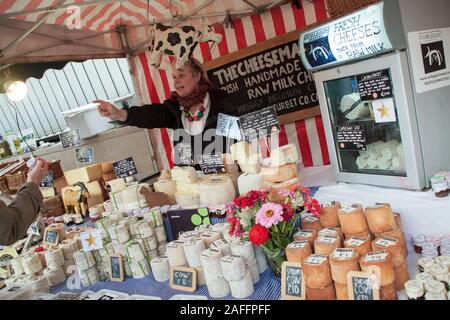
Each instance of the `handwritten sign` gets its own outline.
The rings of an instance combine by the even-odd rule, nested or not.
[[[277,117],[275,108],[273,106],[268,108],[243,115],[239,118],[239,122],[245,139],[246,141],[250,141],[256,139],[260,137],[268,136],[272,134],[280,131],[279,123]]]
[[[366,273],[358,271],[351,271],[347,274],[348,294],[349,300],[380,300],[379,291],[379,286],[377,278],[375,274],[370,273]]]
[[[93,148],[89,147],[90,148],[78,148],[74,151],[76,151],[76,161],[77,163],[86,164],[93,164],[94,162],[94,152]]]
[[[138,173],[136,168],[135,163],[132,157],[130,157],[113,163],[113,166],[114,172],[117,178],[124,178],[135,175]]]
[[[337,131],[337,137],[339,149],[342,151],[347,151],[366,150],[367,144],[365,134],[364,126],[360,125],[348,125],[344,126],[338,126]]]
[[[182,291],[193,292],[197,289],[197,272],[194,268],[180,267],[174,267],[170,269],[170,288],[177,289]]]
[[[304,300],[306,296],[305,293],[305,283],[303,277],[303,273],[301,265],[299,262],[291,262],[285,261],[282,265],[282,274],[281,281],[282,279],[281,293],[283,300]]]
[[[79,129],[75,129],[67,132],[64,132],[59,135],[60,139],[63,149],[65,149],[80,145],[81,145],[81,138],[79,133]]]
[[[111,281],[120,282],[124,281],[125,276],[124,273],[123,257],[119,254],[111,254],[110,256],[109,254],[110,264],[110,273],[109,271],[110,279]]]
[[[53,176],[53,172],[49,170],[42,180],[40,187],[47,187],[49,188],[53,187],[54,180]]]
[[[227,115],[219,112],[216,129],[216,134],[222,136],[232,138],[230,139],[242,140],[241,130],[239,124],[239,118],[234,116]]]
[[[368,101],[376,99],[381,99],[391,97],[393,97],[390,74],[389,69],[385,69],[373,72],[357,75],[358,91],[362,101]]]
[[[175,152],[174,150],[175,162],[176,164],[181,165],[191,166],[193,163],[193,155],[191,145],[190,143],[179,143],[174,146]]]
[[[220,154],[207,154],[199,155],[199,157],[198,161],[200,165],[202,172],[206,174],[210,174],[225,173],[226,171],[222,156],[222,154],[218,153]]]

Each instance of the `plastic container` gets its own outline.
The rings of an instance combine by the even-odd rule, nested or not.
[[[72,130],[79,129],[80,137],[82,139],[88,138],[96,135],[100,133],[108,130],[114,128],[114,124],[109,123],[109,118],[100,116],[97,110],[98,103],[92,103],[73,109],[61,113],[66,119],[69,126]]]

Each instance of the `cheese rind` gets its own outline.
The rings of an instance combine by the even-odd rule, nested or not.
[[[254,174],[246,172],[242,174],[241,174],[238,179],[238,184],[239,194],[242,195],[246,193],[251,190],[256,190],[264,188],[263,183],[263,177],[260,173],[258,174]]]

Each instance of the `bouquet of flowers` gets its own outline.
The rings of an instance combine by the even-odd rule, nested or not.
[[[293,241],[293,237],[298,225],[299,220],[304,213],[309,212],[318,217],[320,210],[320,205],[318,201],[310,196],[310,190],[297,184],[290,188],[280,192],[286,197],[284,204],[268,202],[267,197],[270,190],[250,191],[246,194],[235,199],[227,205],[227,221],[230,225],[229,234],[235,237],[241,237],[243,233],[248,231],[248,239],[256,246],[261,246],[265,252],[271,266],[275,273],[281,274],[281,265],[285,259],[285,249],[287,245]]]

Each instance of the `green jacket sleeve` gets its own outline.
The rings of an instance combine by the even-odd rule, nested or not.
[[[8,207],[4,202],[0,201],[0,245],[10,245],[20,239],[24,238],[29,227],[32,224],[40,210],[43,201],[43,197],[37,185],[33,183],[29,182],[23,185],[17,193],[15,199]]]

